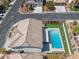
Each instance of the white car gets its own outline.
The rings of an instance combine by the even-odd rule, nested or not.
[[[0,13],[0,17],[4,16],[2,15],[4,14]]]

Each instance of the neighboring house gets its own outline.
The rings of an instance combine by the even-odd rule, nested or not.
[[[56,6],[57,5],[65,5],[67,1],[68,0],[53,0]]]
[[[52,1],[56,4],[54,5],[63,5],[69,0],[45,0],[48,1]]]
[[[44,0],[25,0],[28,5],[37,6],[42,5],[43,1]]]

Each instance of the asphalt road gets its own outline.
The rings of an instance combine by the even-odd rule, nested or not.
[[[19,21],[24,19],[27,18],[33,18],[39,20],[43,20],[41,21],[47,20],[52,21],[57,20],[61,21],[64,20],[70,20],[75,19],[73,20],[78,19],[79,19],[79,13],[46,13],[32,14],[21,14],[18,12],[19,8],[22,3],[22,0],[17,0],[14,5],[13,5],[11,9],[4,19],[3,20],[3,21],[0,26],[0,47],[3,47],[6,40],[6,36],[8,32],[12,26],[13,25]]]

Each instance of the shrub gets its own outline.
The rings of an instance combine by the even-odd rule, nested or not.
[[[79,22],[75,21],[74,20],[73,25],[77,25],[78,23]]]
[[[50,11],[55,10],[55,6],[53,1],[47,1],[46,4],[47,7]]]
[[[8,9],[10,1],[8,0],[2,0],[3,3],[1,7],[2,7],[2,8],[5,13],[7,9]]]
[[[75,25],[73,27],[73,33],[79,34],[79,24]]]
[[[32,12],[34,9],[32,5],[31,4],[29,8]]]

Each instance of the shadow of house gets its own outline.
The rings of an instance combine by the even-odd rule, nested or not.
[[[44,28],[43,26],[42,31],[43,37],[42,35],[43,39],[43,46],[42,51],[44,52],[45,51],[49,51],[49,42],[46,42],[46,37],[45,26]]]
[[[17,47],[12,47],[12,49],[17,49],[28,48],[33,48],[42,49],[38,47],[28,46],[15,46]]]
[[[45,51],[49,51],[49,43],[47,42],[43,42],[43,47],[42,51],[45,52]]]

